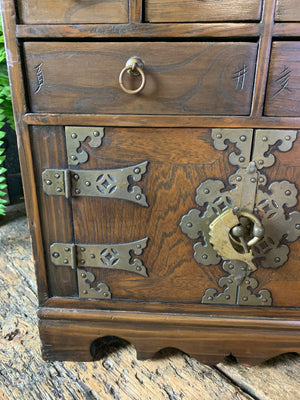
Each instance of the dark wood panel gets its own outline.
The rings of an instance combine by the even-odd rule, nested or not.
[[[140,258],[148,270],[149,277],[142,277],[133,273],[105,269],[91,270],[97,277],[97,281],[106,282],[113,294],[113,298],[160,301],[200,302],[206,288],[223,274],[219,266],[207,267],[197,264],[193,257],[193,242],[182,233],[179,224],[183,215],[197,205],[195,201],[195,191],[199,184],[208,177],[225,180],[231,169],[227,161],[227,153],[215,151],[211,144],[210,133],[207,129],[162,129],[158,130],[148,129],[109,129],[105,129],[105,139],[101,149],[92,152],[88,163],[82,165],[80,169],[121,168],[143,161],[150,162],[146,173],[140,184],[148,200],[149,208],[142,207],[130,202],[120,200],[92,198],[85,197],[73,199],[73,208],[75,239],[77,243],[95,243],[114,244],[130,242],[148,237],[148,244]]]
[[[35,178],[40,209],[41,222],[43,235],[43,241],[45,252],[44,256],[46,261],[49,287],[51,296],[71,296],[77,293],[76,273],[69,268],[57,267],[52,264],[50,260],[50,245],[55,242],[69,243],[73,241],[72,218],[70,203],[63,197],[53,196],[49,196],[44,193],[42,186],[42,172],[47,168],[66,168],[67,164],[64,135],[64,127],[32,127],[31,138],[31,143],[33,154],[35,173]]]
[[[270,116],[300,116],[300,41],[290,42],[289,41],[273,42],[271,57],[265,105],[265,115]]]
[[[300,21],[300,5],[298,0],[277,0],[277,4],[276,8],[275,19],[277,21]]]
[[[88,0],[84,1],[70,0],[17,0],[19,16],[21,23],[28,24],[45,24],[52,23],[56,24],[63,23],[124,23],[128,22],[128,0],[106,0],[100,1]]]
[[[147,43],[143,42],[129,43],[84,43],[27,42],[24,44],[31,108],[34,112],[112,113],[125,114],[171,114],[248,115],[250,111],[257,47],[257,43],[196,43],[166,42]],[[146,86],[139,95],[132,95],[122,92],[118,82],[119,75],[129,57],[138,55],[145,63]],[[126,86],[140,85],[140,77],[132,77],[125,73]]]
[[[207,1],[187,0],[189,1],[173,0],[164,1],[158,0],[145,0],[145,20],[148,22],[185,22],[208,21],[230,21],[234,20],[238,21],[247,20],[259,20],[261,12],[261,0],[254,0],[250,1],[246,0],[239,0],[235,1],[231,0],[213,0]]]

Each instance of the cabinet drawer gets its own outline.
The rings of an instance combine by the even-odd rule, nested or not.
[[[277,21],[290,21],[288,22],[296,21],[300,21],[300,7],[299,0],[277,0],[275,19]]]
[[[265,108],[265,115],[272,116],[300,116],[300,42],[274,42],[272,48],[269,74]]]
[[[212,0],[206,1],[190,0],[186,1],[178,0],[172,0],[165,2],[158,0],[145,0],[145,17],[147,22],[186,22],[209,21],[232,21],[255,20],[259,20],[261,13],[261,0],[254,0],[250,1],[246,0]]]
[[[105,0],[101,1],[87,0],[83,1],[73,0],[17,0],[20,21],[24,24],[39,24],[50,23],[54,24],[61,23],[128,23],[128,0]]]
[[[205,43],[161,42],[151,43],[147,42],[125,43],[82,43],[28,42],[24,44],[25,62],[28,76],[30,105],[33,112],[84,113],[151,114],[249,115],[257,50],[257,43]],[[146,84],[141,93],[135,95],[124,93],[119,84],[119,76],[127,61],[132,56],[137,56],[143,61]],[[132,76],[126,73],[123,75],[126,86],[140,85],[140,76]]]

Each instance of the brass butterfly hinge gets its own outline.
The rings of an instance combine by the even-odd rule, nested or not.
[[[137,256],[141,255],[147,244],[148,238],[144,238],[133,242],[118,244],[84,244],[62,243],[53,243],[50,247],[50,259],[55,266],[59,266],[70,267],[76,270],[77,275],[78,293],[78,297],[82,298],[97,299],[110,299],[112,294],[109,288],[105,283],[96,281],[96,277],[94,273],[90,271],[86,271],[85,268],[94,269],[100,269],[121,270],[137,274],[146,277],[148,276],[147,270],[141,259],[133,256],[133,254]]]
[[[268,185],[267,178],[261,169],[271,167],[277,161],[273,153],[277,148],[282,152],[290,151],[297,137],[297,131],[285,130],[215,129],[212,133],[213,146],[218,150],[226,150],[230,141],[237,149],[229,154],[229,163],[237,167],[236,171],[228,178],[228,185],[218,179],[207,179],[199,185],[196,191],[196,202],[200,208],[193,208],[181,218],[180,227],[183,233],[194,240],[194,257],[197,263],[204,265],[218,265],[222,260],[222,267],[229,275],[219,279],[218,286],[224,290],[220,293],[215,289],[207,289],[202,299],[202,304],[272,305],[272,299],[270,291],[263,289],[257,292],[254,291],[258,285],[258,281],[250,276],[257,268],[269,268],[276,269],[285,264],[289,255],[289,243],[296,241],[300,235],[300,212],[293,210],[297,203],[298,190],[295,184],[287,180],[275,181]]]
[[[117,199],[126,200],[136,203],[142,206],[148,206],[147,200],[140,186],[134,185],[130,182],[138,182],[142,179],[142,175],[145,174],[148,163],[149,162],[145,161],[132,166],[116,169],[92,170],[51,169],[44,170],[42,174],[43,187],[45,194],[53,196],[65,196],[66,198],[82,196],[88,196]]]

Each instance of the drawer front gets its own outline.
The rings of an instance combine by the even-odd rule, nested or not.
[[[275,19],[277,21],[286,21],[291,22],[295,21],[300,21],[300,7],[299,0],[277,0]]]
[[[184,43],[180,42],[132,43],[82,43],[28,42],[24,44],[26,68],[28,77],[30,105],[33,112],[84,113],[151,114],[249,115],[250,109],[257,51],[257,43]],[[131,56],[138,56],[143,62],[146,81],[144,89],[138,95],[126,94],[119,85],[119,76],[127,61]],[[141,77],[124,73],[122,78],[125,86],[140,85]]]
[[[212,0],[206,1],[190,0],[186,1],[178,0],[171,0],[166,2],[159,0],[145,0],[145,19],[149,22],[179,22],[226,21],[260,20],[262,0],[254,0],[250,1],[246,0]]]
[[[296,131],[283,131],[240,129],[211,130],[207,129],[100,128],[88,127],[86,132],[93,137],[95,132],[99,133],[97,143],[89,141],[78,126],[65,131],[64,127],[33,127],[31,136],[43,230],[45,253],[47,257],[49,282],[53,296],[72,296],[76,298],[97,298],[97,293],[89,287],[108,287],[113,300],[139,300],[159,302],[231,305],[248,305],[300,307],[300,278],[298,258],[300,243],[297,239],[300,217],[296,186],[300,178],[300,145]],[[236,251],[230,243],[235,232],[229,234],[226,213],[235,207],[240,207],[246,217],[246,209],[257,208],[256,214],[264,228],[264,239],[255,246],[253,251],[256,267],[249,261],[247,273],[245,269],[245,255],[235,241]],[[56,170],[50,183],[44,172],[69,167],[73,189],[68,200],[55,188]],[[259,170],[251,175],[248,167],[254,134],[255,138],[253,157]],[[87,153],[87,158],[72,166],[72,155],[77,154],[78,158],[82,151]],[[75,265],[71,264],[71,243],[77,244]],[[126,194],[114,195],[122,185],[128,188]],[[131,171],[121,182],[120,173],[129,167]],[[83,183],[80,194],[75,187],[82,179]],[[75,142],[69,158],[70,140]],[[256,172],[260,183],[252,182]],[[218,220],[220,224],[216,229],[212,224]],[[238,300],[238,290],[245,294]],[[90,191],[94,186],[98,188],[91,195]],[[231,255],[223,253],[230,249]],[[84,281],[89,277],[89,286]],[[222,225],[226,226],[225,235]],[[65,150],[65,134],[67,145]]]
[[[85,1],[71,0],[17,0],[20,21],[24,24],[40,24],[49,23],[53,24],[64,23],[128,23],[128,0],[107,0],[99,1],[89,0]]]
[[[300,42],[274,42],[272,48],[267,90],[265,106],[265,115],[270,116],[300,116]]]

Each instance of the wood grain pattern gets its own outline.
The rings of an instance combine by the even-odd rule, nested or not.
[[[165,42],[151,43],[140,42],[132,43],[84,43],[26,42],[24,46],[31,108],[34,112],[62,112],[136,114],[177,114],[246,115],[250,113],[250,108],[257,47],[256,43],[169,43]],[[128,59],[135,54],[143,60],[147,83],[144,89],[139,95],[128,95],[121,90],[118,83],[118,78]],[[140,78],[124,74],[124,82],[127,87],[134,88],[140,86]],[[41,65],[44,77],[44,83],[40,90],[37,85],[37,66]]]
[[[177,38],[188,37],[192,38],[209,37],[209,38],[220,37],[225,38],[230,37],[235,38],[258,37],[262,29],[262,25],[255,23],[232,23],[224,22],[222,23],[175,23],[153,24],[142,24],[137,23],[125,24],[85,24],[67,25],[63,24],[57,25],[50,24],[44,25],[17,25],[16,32],[18,38],[23,38],[27,39],[34,38],[85,38],[140,38],[155,38],[159,37],[170,38]]]
[[[208,21],[214,21],[235,20],[239,21],[248,20],[259,20],[262,0],[252,0],[254,1],[240,0],[236,1],[230,0],[218,0],[202,1],[190,0],[186,1],[174,0],[163,1],[157,0],[145,0],[145,20],[148,22],[185,22]]]
[[[77,348],[76,361],[91,360],[90,346],[92,342],[98,338],[113,334],[134,344],[137,351],[137,356],[141,358],[148,358],[152,356],[163,347],[175,347],[191,355],[202,362],[212,364],[219,362],[230,353],[234,354],[241,363],[258,363],[281,352],[299,351],[299,321],[287,327],[282,320],[282,327],[275,328],[273,324],[269,325],[266,319],[257,320],[253,321],[255,326],[251,327],[251,321],[239,320],[234,318],[224,319],[210,319],[192,318],[181,315],[176,316],[168,315],[147,315],[142,313],[130,315],[126,314],[127,321],[122,320],[123,313],[114,313],[96,312],[99,320],[95,318],[89,319],[86,313],[77,313],[73,320],[74,312],[69,313],[70,319],[66,319],[66,314],[63,310],[50,310],[51,314],[47,316],[47,311],[40,310],[40,333],[43,343],[43,355],[45,359],[74,360],[73,348]],[[54,319],[55,315],[59,316],[61,311],[63,311],[63,319]],[[284,340],[287,334],[290,340]],[[251,357],[246,355],[252,353]]]
[[[45,252],[45,258],[47,266],[47,274],[50,292],[49,296],[67,296],[76,295],[77,291],[76,273],[69,268],[62,268],[54,266],[50,261],[50,245],[55,242],[59,242],[66,243],[73,242],[72,213],[70,202],[63,197],[49,196],[44,193],[42,185],[42,172],[47,168],[67,168],[67,164],[64,133],[64,127],[31,127],[31,143],[32,149],[38,200],[40,208],[41,222],[43,233],[43,241]]]
[[[122,115],[102,114],[98,115],[92,114],[80,114],[26,113],[23,118],[25,122],[31,125],[50,125],[48,126],[58,125],[109,126],[130,127],[151,127],[155,128],[168,127],[179,127],[190,128],[194,127],[223,128],[251,128],[298,129],[300,125],[300,117],[271,117],[255,116],[251,117],[215,116],[198,116],[154,115]]]
[[[300,41],[291,42],[287,41],[279,42],[274,41],[272,45],[272,50],[268,80],[265,108],[264,114],[268,116],[300,116]]]
[[[296,21],[300,21],[300,9],[298,0],[277,0],[275,19],[277,21],[288,21],[292,22]]]
[[[110,0],[98,1],[88,0],[83,2],[74,0],[17,0],[17,3],[20,21],[25,24],[72,23],[124,23],[128,22],[128,0]]]

